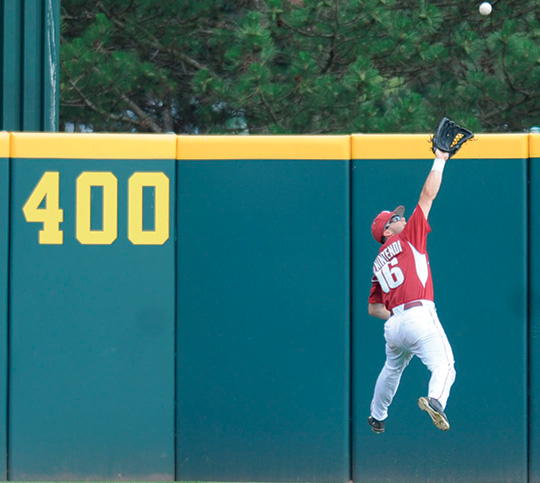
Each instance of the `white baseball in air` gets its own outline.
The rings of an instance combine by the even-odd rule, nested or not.
[[[488,2],[484,2],[479,6],[479,10],[480,14],[485,16],[490,15],[490,14],[492,11],[492,5]]]

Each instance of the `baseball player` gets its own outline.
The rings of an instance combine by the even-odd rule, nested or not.
[[[437,314],[434,303],[432,279],[426,247],[427,236],[431,229],[428,222],[428,216],[441,184],[444,167],[450,154],[434,147],[436,158],[424,185],[417,205],[407,222],[404,216],[404,207],[400,206],[392,211],[384,211],[378,214],[372,224],[372,236],[382,245],[372,267],[374,273],[368,306],[369,315],[385,320],[384,333],[386,344],[386,361],[376,383],[368,422],[375,433],[383,433],[390,405],[397,390],[402,373],[414,355],[418,356],[431,372],[427,397],[420,397],[418,404],[421,409],[428,413],[436,427],[446,432],[450,426],[444,411],[455,376],[454,361],[452,350]]]

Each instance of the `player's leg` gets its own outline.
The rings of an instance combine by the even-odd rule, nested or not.
[[[413,355],[409,352],[403,349],[391,348],[387,341],[386,348],[386,361],[382,370],[379,375],[375,386],[374,395],[371,404],[371,416],[378,421],[384,421],[388,415],[388,409],[397,391],[403,371],[409,363]]]
[[[454,359],[452,349],[434,308],[424,307],[418,307],[406,312],[406,316],[401,324],[399,336],[404,344],[412,353],[420,358],[423,363],[431,372],[428,396],[438,400],[444,410],[448,399],[451,387],[455,379]]]
[[[426,329],[420,341],[420,346],[417,354],[422,361],[428,368],[431,372],[431,377],[429,383],[428,397],[438,400],[443,410],[446,408],[448,397],[456,376],[453,353],[447,337],[443,328],[434,309],[429,309],[429,319],[426,325]]]
[[[418,401],[419,408],[428,413],[435,425],[440,429],[445,431],[450,428],[447,416],[444,411],[455,376],[454,361],[452,350],[445,333],[434,309],[418,310],[417,321],[415,325],[418,338],[413,347],[413,351],[431,371],[431,376],[429,384],[428,397],[421,397]]]

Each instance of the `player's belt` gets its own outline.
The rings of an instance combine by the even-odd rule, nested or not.
[[[414,307],[424,306],[422,305],[424,305],[422,301],[411,301],[413,302],[408,302],[400,306],[398,306],[402,308],[401,312],[408,310]],[[392,314],[395,315],[394,309],[393,311],[392,309]]]
[[[415,301],[411,302],[405,303],[403,309],[404,311],[414,307],[423,306],[423,303],[420,301]]]

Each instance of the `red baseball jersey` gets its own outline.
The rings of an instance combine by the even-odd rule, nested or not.
[[[427,236],[431,229],[425,217],[421,208],[417,205],[406,225],[401,233],[390,237],[380,249],[379,253],[374,262],[373,269],[372,289],[369,298],[369,303],[383,303],[388,310],[407,302],[420,299],[434,301],[433,286],[427,251]]]

